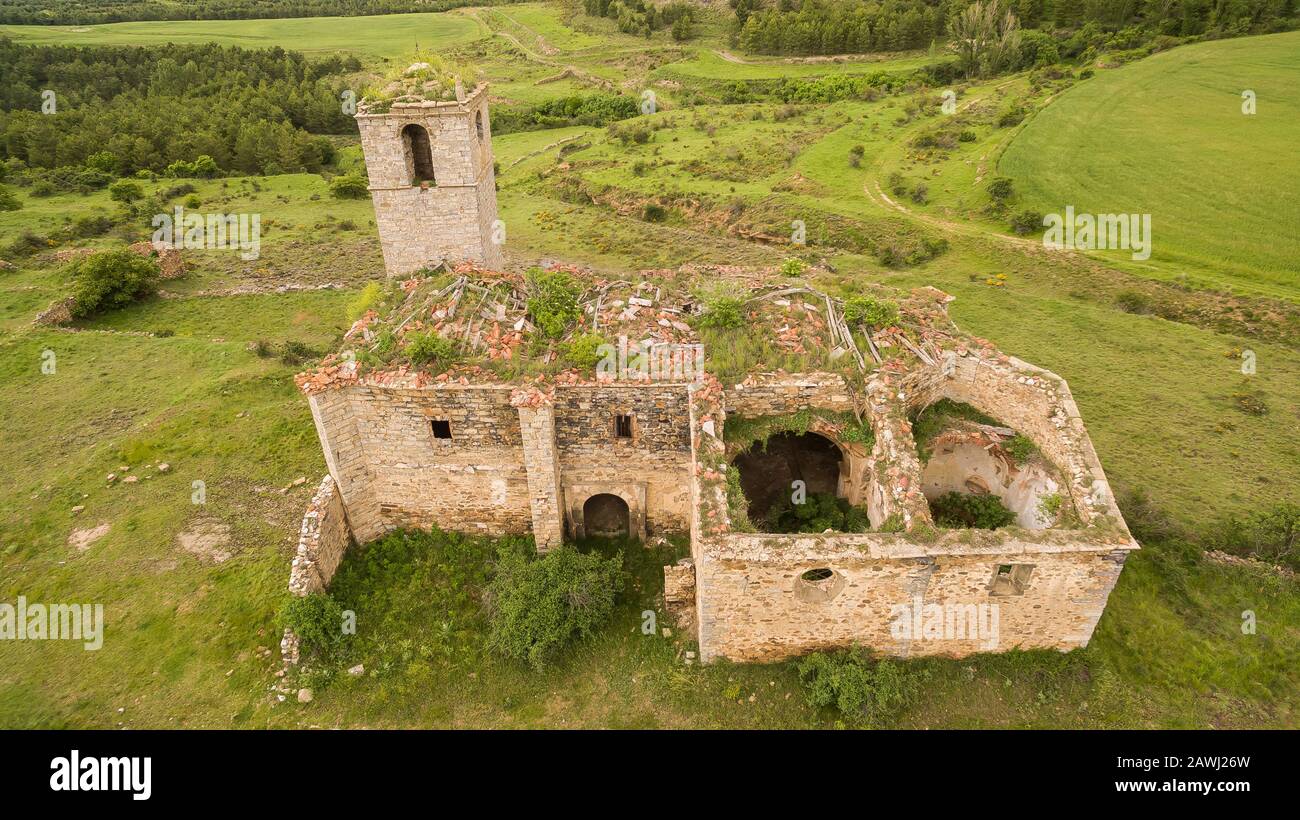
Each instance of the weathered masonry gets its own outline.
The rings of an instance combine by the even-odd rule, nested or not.
[[[900,350],[856,381],[839,372],[757,373],[726,387],[706,373],[628,380],[567,372],[552,379],[498,380],[402,367],[359,374],[349,360],[301,377],[333,482],[326,502],[358,543],[395,528],[431,526],[484,534],[533,533],[540,551],[583,536],[689,532],[691,556],[665,569],[665,605],[683,629],[695,632],[703,660],[770,661],[820,649],[860,644],[898,656],[957,655],[1016,647],[1068,649],[1087,645],[1134,541],[1128,533],[1069,390],[1060,378],[961,334],[946,318],[946,294],[921,288],[902,304],[905,322],[923,331],[912,355],[898,330],[874,333],[877,346]],[[728,494],[729,481],[742,487],[755,513],[769,490],[787,496],[792,476],[809,488],[843,500],[870,520],[870,531],[761,532]],[[997,530],[936,527],[930,503],[944,493],[997,496],[1015,519]],[[661,293],[615,311],[646,310],[649,324],[630,329],[637,336],[660,332],[679,347],[692,340],[687,323],[662,318],[690,298]],[[997,424],[949,418],[919,446],[912,430],[919,413],[946,400],[997,420]],[[786,291],[760,289],[755,296],[788,327],[796,314],[816,325],[820,305],[768,298]],[[305,552],[298,584],[327,583],[339,549]],[[447,297],[426,299],[413,279],[406,298],[458,338],[462,325],[447,325]],[[780,430],[759,447],[728,443],[728,432],[774,422]],[[409,326],[410,318],[361,321],[350,334],[353,345],[375,339],[385,326]],[[501,325],[519,324],[522,318],[488,307],[478,313]],[[322,531],[338,544],[338,526],[314,521],[304,535]],[[1016,456],[1012,441],[1031,443],[1032,456]]]
[[[685,385],[616,385],[557,387],[549,394],[509,385],[441,385],[418,388],[414,376],[405,382],[360,383],[308,397],[330,471],[347,505],[349,522],[357,541],[367,541],[394,527],[437,527],[488,534],[533,532],[540,550],[551,549],[570,534],[629,534],[643,538],[649,533],[686,530],[690,513],[690,438],[686,423],[689,399]]]
[[[362,107],[356,114],[386,270],[390,275],[407,274],[444,262],[475,261],[495,268],[501,264],[501,234],[496,228],[497,202],[486,83],[455,101],[396,102],[384,112],[371,112]]]
[[[297,380],[308,400],[329,471],[304,519],[289,588],[300,596],[327,587],[349,543],[369,541],[396,527],[432,527],[483,534],[531,533],[542,552],[590,536],[689,533],[690,555],[663,569],[665,610],[698,642],[702,660],[768,661],[857,643],[894,656],[959,655],[1017,647],[1067,650],[1088,644],[1129,552],[1135,548],[1065,381],[959,331],[947,317],[948,295],[928,287],[857,310],[850,326],[848,303],[787,278],[768,283],[765,273],[709,265],[643,272],[639,281],[612,281],[561,265],[570,313],[558,333],[540,334],[530,308],[538,275],[501,270],[485,84],[465,97],[458,84],[455,101],[407,101],[357,114],[387,270],[406,277],[389,284],[386,317],[371,309],[347,332],[343,350]],[[703,312],[699,282],[730,285],[737,324],[803,372],[768,371],[764,362],[725,386],[708,370],[695,319]],[[567,346],[593,337],[620,348],[581,368]],[[284,657],[296,658],[296,639],[286,633]],[[744,351],[724,350],[718,360],[743,361]]]

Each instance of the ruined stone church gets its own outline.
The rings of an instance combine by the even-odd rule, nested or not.
[[[948,295],[929,287],[899,297],[900,320],[887,328],[850,327],[842,301],[790,280],[724,266],[696,266],[614,282],[571,268],[584,287],[581,326],[633,349],[610,370],[530,373],[515,368],[533,332],[521,275],[507,270],[494,227],[497,211],[486,85],[451,102],[409,101],[357,115],[386,268],[402,294],[389,314],[364,316],[348,333],[344,351],[298,379],[309,404],[329,470],[306,515],[289,585],[299,595],[325,588],[349,543],[365,543],[396,527],[437,527],[480,534],[531,533],[541,551],[590,535],[624,535],[645,541],[667,533],[689,533],[690,555],[664,568],[664,606],[698,643],[701,660],[768,661],[855,643],[897,656],[950,655],[1017,647],[1069,649],[1087,644],[1135,541],[1128,532],[1069,389],[1062,379],[961,332],[947,317]],[[691,286],[702,278],[734,280],[746,290],[746,323],[770,330],[782,349],[816,363],[805,372],[757,370],[724,383],[698,364],[708,355],[690,320],[701,310]],[[865,531],[772,532],[764,522],[787,502],[792,490],[839,499],[870,522]],[[997,530],[937,527],[930,504],[952,494],[997,497],[1015,519]],[[416,328],[456,342],[468,355],[451,368],[433,368],[385,351]],[[994,604],[997,635],[973,635],[969,616]],[[644,357],[674,365],[646,370]]]

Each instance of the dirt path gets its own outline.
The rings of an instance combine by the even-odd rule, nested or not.
[[[543,154],[564,144],[580,138],[586,133],[579,133],[564,138],[517,158],[502,170],[498,177],[502,176],[512,168],[527,160]]]
[[[1041,242],[1031,239],[999,233],[988,229],[975,223],[956,222],[927,214],[919,213],[894,200],[884,193],[877,179],[871,178],[864,185],[864,191],[874,203],[894,210],[906,216],[940,229],[969,236],[986,236],[1027,249],[1043,249]]]
[[[864,183],[864,192],[873,203],[892,210],[923,223],[949,232],[970,236],[987,236],[1025,250],[1046,251],[1040,240],[1005,234],[974,222],[959,222],[916,211],[888,196],[882,188],[877,169],[873,168],[869,177]],[[961,111],[988,100],[997,92],[1015,82],[1012,78],[996,85],[985,93],[964,101],[956,110]],[[1055,94],[1045,99],[1043,105],[1047,105],[1054,99]],[[987,153],[979,158],[982,164],[987,157]],[[981,170],[977,182],[984,175]]]

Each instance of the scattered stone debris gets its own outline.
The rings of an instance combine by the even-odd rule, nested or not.
[[[310,703],[314,698],[312,690],[308,688],[300,688],[297,693],[297,699],[299,703]]]
[[[347,670],[349,675],[355,676],[359,676],[364,674],[364,664],[357,664]]]
[[[1214,562],[1227,565],[1255,569],[1260,569],[1276,573],[1288,579],[1295,579],[1297,574],[1289,568],[1272,564],[1253,558],[1238,556],[1216,550],[1208,550],[1205,554],[1207,558]]]

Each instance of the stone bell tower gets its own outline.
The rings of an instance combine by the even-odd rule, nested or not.
[[[466,96],[457,85],[457,101],[395,102],[387,112],[371,113],[362,108],[356,114],[386,270],[389,276],[411,273],[441,262],[473,261],[490,268],[501,267],[503,232],[493,229],[498,218],[486,83],[481,83]]]

